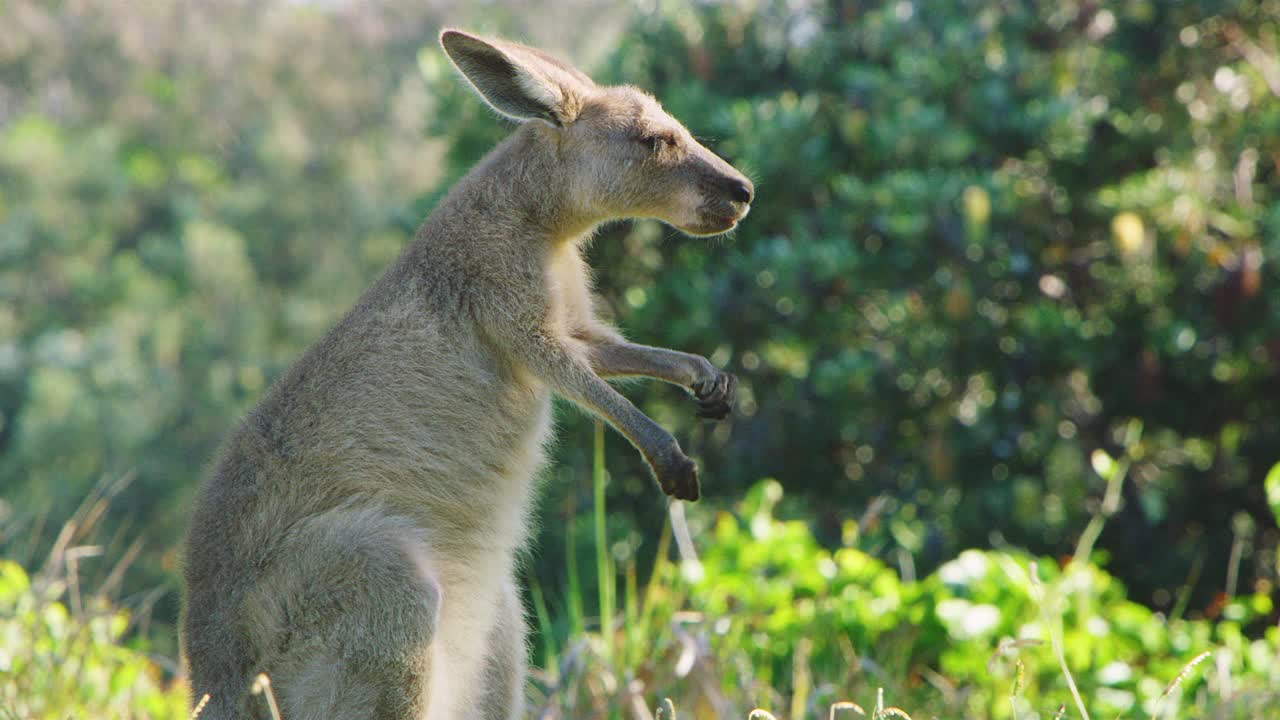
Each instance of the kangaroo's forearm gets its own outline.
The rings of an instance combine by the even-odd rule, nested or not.
[[[672,446],[678,447],[671,436],[617,391],[604,381],[573,352],[554,339],[543,338],[527,346],[526,361],[538,376],[558,393],[604,419],[650,459],[669,452]]]
[[[567,346],[564,341],[543,336],[524,346],[522,353],[526,366],[558,393],[606,421],[639,450],[653,470],[664,492],[680,499],[695,500],[699,495],[693,463],[686,457],[675,439],[596,374],[575,349]]]
[[[626,377],[645,376],[665,381],[682,387],[692,392],[699,405],[698,415],[705,418],[722,419],[730,413],[737,382],[732,375],[720,371],[704,357],[663,348],[650,347],[610,338],[587,339],[592,369],[601,377]]]
[[[608,341],[591,345],[591,367],[601,378],[642,376],[660,380],[689,389],[696,383],[714,374],[714,369],[705,358],[683,352],[625,342]]]

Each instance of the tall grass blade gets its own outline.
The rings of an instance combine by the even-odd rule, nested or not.
[[[1050,638],[1051,646],[1066,680],[1070,691],[1080,713],[1084,720],[1089,720],[1089,715],[1072,674],[1066,662],[1062,643],[1058,631],[1057,624],[1061,618],[1055,613],[1051,614],[1047,607],[1044,594],[1044,590],[1038,575],[1037,562],[1031,561],[1028,570],[1033,591],[1040,608],[1041,619]]]
[[[643,636],[638,632],[639,618],[639,593],[637,585],[637,572],[634,557],[627,562],[625,576],[623,612],[624,616],[624,639],[626,644],[624,650],[624,661],[627,667],[634,667],[641,659],[640,652],[642,648]]]
[[[812,648],[812,641],[805,636],[797,641],[793,655],[792,681],[793,691],[790,709],[790,717],[795,718],[804,717],[809,693],[812,683],[809,665],[809,658]]]
[[[652,618],[656,603],[657,595],[661,588],[660,581],[664,576],[665,570],[669,565],[668,558],[672,536],[670,523],[666,522],[663,526],[655,556],[654,565],[649,578],[642,603],[638,632],[643,637],[654,637],[651,630]]]
[[[577,563],[576,542],[576,531],[574,517],[574,513],[570,512],[567,523],[566,534],[567,592],[566,604],[569,616],[571,637],[581,638],[585,633],[582,596]]]
[[[604,424],[598,420],[594,424],[593,481],[594,499],[593,512],[595,528],[595,547],[597,566],[600,624],[604,657],[609,661],[613,657],[616,583],[608,543],[606,513],[604,447]]]
[[[540,584],[535,575],[531,571],[529,581],[531,596],[539,628],[539,633],[543,642],[545,661],[545,666],[553,683],[559,683],[558,671],[559,654],[553,626],[545,601]]]

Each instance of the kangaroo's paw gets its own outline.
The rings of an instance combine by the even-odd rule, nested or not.
[[[716,371],[715,376],[707,380],[696,383],[691,387],[698,404],[696,414],[700,417],[719,420],[725,418],[732,410],[737,383],[736,376],[724,372]]]
[[[651,466],[659,485],[664,493],[674,498],[689,501],[697,501],[700,496],[700,490],[696,464],[686,456],[681,453],[676,453]]]

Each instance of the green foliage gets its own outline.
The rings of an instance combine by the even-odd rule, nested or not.
[[[411,199],[436,179],[432,166],[408,162],[433,144],[421,131],[422,115],[394,109],[427,102],[421,82],[401,83],[417,76],[412,60],[429,18],[422,13],[401,20],[420,31],[411,43],[351,31],[372,20],[366,13],[344,18],[299,7],[286,18],[268,3],[218,7],[217,12],[152,4],[14,1],[0,4],[0,214],[0,492],[10,554],[35,557],[43,551],[38,527],[58,527],[99,479],[132,476],[135,481],[113,505],[117,526],[128,523],[149,542],[136,582],[148,588],[174,567],[171,549],[183,531],[190,492],[221,439],[279,372],[332,323],[400,248],[412,229]],[[384,162],[388,149],[403,162]]]
[[[750,649],[755,667],[789,668],[792,651],[804,637],[812,643],[811,661],[815,668],[837,669],[848,662],[839,645],[846,643],[860,657],[870,657],[899,678],[935,668],[956,687],[982,687],[1009,676],[993,668],[993,651],[1003,643],[1041,642],[1015,651],[1029,669],[1022,695],[1029,707],[1046,707],[1067,696],[1061,673],[1051,659],[1045,628],[1037,620],[1042,602],[1050,622],[1061,623],[1067,664],[1093,688],[1090,706],[1096,713],[1145,716],[1187,660],[1206,649],[1223,657],[1238,694],[1261,693],[1279,682],[1280,631],[1267,627],[1264,640],[1247,640],[1242,629],[1263,622],[1273,608],[1270,596],[1258,594],[1231,600],[1220,623],[1167,619],[1128,599],[1122,584],[1093,564],[1074,564],[1061,572],[1053,561],[1040,561],[1042,591],[1037,591],[1030,577],[1029,557],[1021,553],[968,550],[918,582],[901,582],[898,575],[852,545],[831,552],[817,547],[802,523],[774,520],[765,496],[782,494],[775,482],[758,487],[742,507],[743,522],[724,514],[716,519],[715,544],[701,556],[704,574],[692,598],[711,617],[744,618],[736,646]],[[968,716],[1004,717],[1002,695],[990,690],[976,693],[955,709]],[[786,587],[784,578],[800,578],[794,586]]]
[[[1054,658],[1057,643],[1091,713],[1109,717],[1256,717],[1280,700],[1280,629],[1262,622],[1274,610],[1271,598],[1258,593],[1229,599],[1218,622],[1166,617],[1128,599],[1122,584],[1094,564],[1070,563],[1066,568],[1016,552],[969,550],[920,580],[907,580],[861,548],[866,538],[850,520],[839,548],[820,547],[804,523],[776,517],[783,488],[770,479],[755,485],[732,512],[697,509],[687,521],[675,513],[675,535],[692,531],[697,551],[670,561],[672,525],[657,544],[654,570],[641,586],[633,563],[626,568],[621,610],[613,607],[611,582],[598,589],[605,615],[585,627],[556,628],[540,591],[533,595],[543,650],[535,675],[534,718],[632,717],[637,704],[651,706],[664,696],[691,717],[746,717],[751,707],[790,709],[789,717],[822,717],[830,706],[855,698],[891,717],[885,698],[916,716],[992,718],[1044,717],[1070,699],[1064,674]],[[0,560],[0,709],[18,717],[185,718],[185,688],[165,682],[138,639],[126,640],[131,615],[113,606],[101,592],[82,598],[71,574],[40,574],[34,581],[14,562]],[[596,563],[611,568],[612,551],[606,533],[597,534]],[[586,606],[593,588],[577,588],[563,602]],[[1213,662],[1193,674],[1188,661],[1212,651]]]
[[[65,579],[46,581],[30,578],[18,564],[0,559],[0,718],[85,718],[157,720],[187,718],[186,695],[182,688],[162,682],[162,672],[145,653],[129,647],[123,640],[130,625],[129,614],[98,597],[73,600],[80,607],[70,611],[64,598],[69,593]]]
[[[1102,717],[1258,717],[1280,699],[1280,630],[1264,621],[1274,610],[1271,597],[1256,593],[1229,599],[1218,622],[1167,617],[1129,599],[1121,583],[1093,563],[1071,563],[1064,567],[1017,552],[968,550],[920,580],[907,580],[860,548],[864,539],[851,521],[839,549],[822,549],[804,524],[774,516],[783,491],[775,480],[756,484],[734,512],[696,512],[688,522],[699,542],[697,557],[670,564],[660,552],[652,583],[636,601],[641,614],[665,619],[637,639],[623,625],[616,640],[594,634],[582,652],[591,654],[550,681],[545,704],[561,717],[623,715],[633,694],[652,705],[665,696],[694,716],[743,717],[751,707],[795,710],[798,693],[803,716],[821,717],[831,704],[852,698],[866,702],[878,688],[915,716],[998,718],[1050,716],[1062,703],[1071,709],[1062,717],[1078,717],[1049,633],[1054,633],[1090,713]],[[623,642],[625,660],[613,661],[600,650],[611,642]],[[1208,650],[1213,660],[1194,673],[1185,666]],[[563,647],[582,641],[570,635],[559,642]]]
[[[632,337],[704,353],[741,376],[741,411],[728,427],[699,428],[668,388],[637,389],[646,410],[681,432],[704,460],[710,502],[737,497],[756,476],[777,476],[829,544],[838,540],[840,511],[884,500],[886,548],[903,547],[925,571],[969,547],[1006,543],[1053,555],[1070,553],[1104,481],[1087,471],[1095,449],[1117,454],[1131,419],[1145,427],[1117,513],[1098,543],[1141,600],[1170,610],[1191,567],[1231,555],[1240,513],[1257,529],[1242,544],[1241,578],[1274,581],[1275,528],[1261,488],[1280,441],[1275,382],[1280,345],[1280,172],[1280,83],[1274,70],[1280,39],[1276,2],[796,2],[761,0],[737,3],[658,3],[635,20],[608,61],[605,78],[646,87],[696,134],[757,178],[758,199],[742,228],[723,242],[686,241],[647,223],[607,231],[593,246],[604,292]],[[642,465],[616,452],[626,505],[653,506]],[[1205,573],[1193,579],[1192,609],[1209,608],[1221,578]]]
[[[1268,502],[1275,517],[1278,523],[1280,523],[1280,463],[1276,463],[1269,471],[1265,479],[1265,488]]]

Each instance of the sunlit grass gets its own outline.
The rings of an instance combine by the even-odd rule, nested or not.
[[[529,718],[552,720],[584,717],[639,720],[712,717],[787,720],[846,717],[893,718],[987,717],[998,720],[1136,717],[1164,720],[1204,717],[1250,717],[1280,701],[1274,658],[1280,657],[1280,631],[1230,647],[1238,628],[1218,636],[1215,624],[1179,619],[1172,624],[1106,594],[1107,578],[1088,558],[1110,504],[1103,501],[1075,556],[1061,568],[1018,556],[979,553],[957,559],[947,572],[906,583],[852,548],[832,554],[816,545],[803,526],[771,517],[782,490],[766,485],[751,492],[736,515],[718,514],[707,532],[703,507],[687,517],[676,504],[654,545],[654,569],[641,579],[633,557],[619,571],[611,554],[602,435],[596,430],[592,481],[593,558],[601,583],[587,588],[576,569],[582,549],[568,532],[566,585],[556,605],[542,586],[531,581],[529,597],[540,660],[531,673]],[[30,579],[16,563],[0,563],[0,720],[89,716],[109,718],[200,718],[207,696],[188,712],[184,683],[166,676],[146,653],[130,648],[130,619],[102,592],[71,581],[78,549],[87,546],[102,504],[93,498],[55,545],[56,558]],[[823,610],[800,622],[775,623],[796,607],[772,606],[749,594],[766,593],[827,565],[865,569],[869,593],[847,603],[851,610],[895,596],[900,605],[892,625],[855,644],[847,635],[854,627],[835,622],[846,602],[829,596],[787,599],[793,605],[820,603]],[[1016,614],[1017,635],[921,637],[938,631],[937,608],[956,598],[946,586],[982,568],[987,578],[966,591],[995,596],[999,612]],[[1190,647],[1191,659],[1175,664],[1154,652],[1121,654],[1110,636],[1095,642],[1078,627],[1098,613],[1146,617],[1148,636],[1179,632],[1180,641],[1156,643],[1159,648]],[[1127,711],[1118,713],[1098,704],[1099,693],[1121,691],[1099,678],[1097,667],[1107,662],[1141,670],[1123,686],[1136,694]],[[1096,459],[1094,464],[1112,496],[1123,481],[1125,460]],[[741,600],[725,612],[711,611],[712,593],[734,583]],[[265,673],[252,686],[273,719],[282,717]],[[782,648],[761,647],[782,637],[790,638]],[[1244,663],[1245,652],[1254,654],[1262,665]],[[1204,664],[1222,648],[1219,666]],[[1181,707],[1189,689],[1194,701]]]
[[[633,566],[625,571],[620,621],[585,620],[586,632],[565,638],[565,644],[577,644],[581,651],[572,665],[561,664],[559,674],[544,673],[540,701],[534,716],[547,719],[580,717],[633,718],[715,717],[782,718],[857,716],[880,718],[942,717],[948,712],[975,718],[959,705],[950,706],[910,677],[883,677],[895,654],[914,651],[911,647],[884,646],[858,649],[855,659],[861,667],[845,690],[861,685],[875,689],[870,713],[850,698],[821,702],[814,695],[846,694],[832,684],[832,677],[848,678],[847,668],[811,665],[812,638],[803,636],[791,646],[789,674],[762,685],[741,644],[729,648],[715,644],[724,627],[739,621],[734,616],[710,617],[697,610],[697,585],[668,560],[670,537],[688,532],[681,513],[673,512],[659,540],[654,571],[641,594],[638,590]],[[1005,710],[990,713],[992,718],[1089,718],[1093,678],[1082,687],[1067,656],[1065,630],[1078,642],[1078,628],[1064,626],[1068,617],[1082,618],[1082,607],[1100,604],[1101,598],[1086,595],[1096,569],[1089,561],[1093,544],[1110,514],[1124,478],[1127,460],[1111,461],[1100,473],[1107,482],[1106,498],[1079,543],[1077,555],[1047,581],[1039,576],[1035,559],[1022,565],[1035,612],[1024,619],[1047,639],[1005,637],[983,649],[988,671],[1007,661],[1013,674],[1007,684],[991,671],[982,683],[961,686],[962,694],[1003,700]],[[1153,678],[1164,690],[1150,710],[1150,718],[1181,718],[1183,714],[1165,714],[1165,699],[1174,696],[1212,649],[1206,646],[1173,677]],[[597,444],[593,478],[593,518],[605,518],[602,448]],[[596,524],[596,567],[607,572],[611,565],[607,538]],[[1215,699],[1201,688],[1192,718],[1215,706]],[[619,612],[606,593],[597,593],[600,608]],[[705,557],[714,547],[705,534],[696,540]],[[570,596],[565,602],[585,613],[583,599]],[[1056,673],[1061,696],[1044,685]],[[1143,703],[1135,702],[1130,712],[1105,717],[1134,717]],[[878,674],[896,687],[890,690],[870,676]],[[1129,437],[1135,447],[1141,428],[1132,427]],[[732,682],[716,682],[728,667]],[[650,623],[658,616],[667,617],[666,627]],[[814,626],[814,638],[833,630]],[[1035,659],[1046,650],[1051,656],[1040,663]],[[554,629],[551,623],[540,623],[540,630]],[[1133,686],[1145,685],[1143,677],[1136,677]]]

